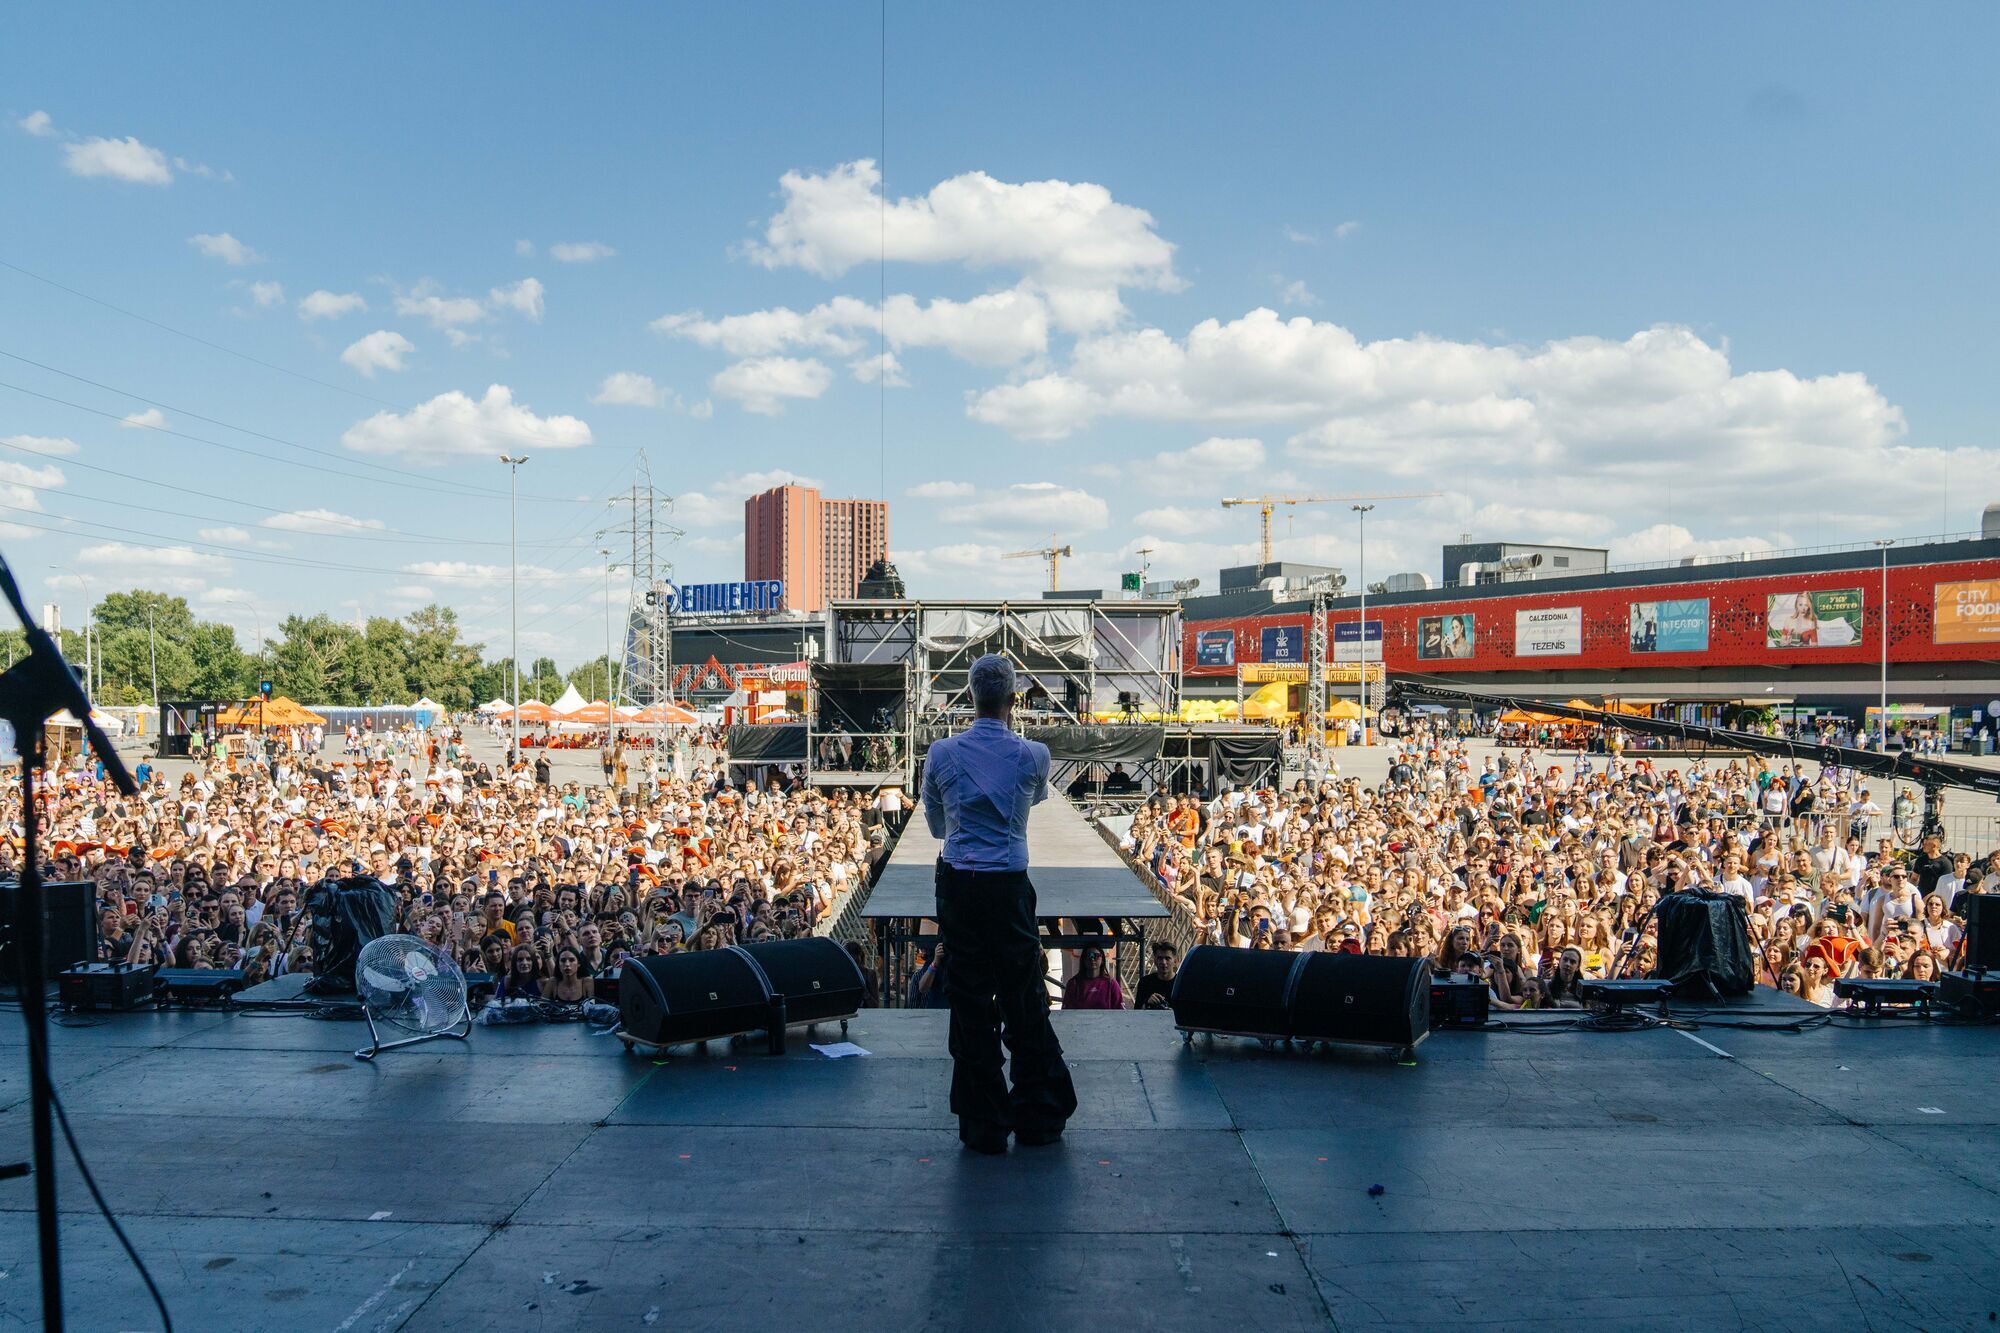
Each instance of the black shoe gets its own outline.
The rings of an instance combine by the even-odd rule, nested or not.
[[[1024,1147],[1034,1147],[1047,1146],[1060,1143],[1064,1131],[1058,1128],[1053,1130],[1035,1131],[1017,1131],[1015,1136],[1017,1143]]]
[[[961,1136],[962,1144],[967,1150],[987,1155],[1001,1155],[1007,1151],[1008,1141],[1005,1132],[995,1135]]]

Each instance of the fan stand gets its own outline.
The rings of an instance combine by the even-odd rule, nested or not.
[[[384,1043],[372,1012],[364,1004],[363,1009],[371,1034],[371,1047],[354,1051],[355,1059],[372,1060],[381,1052],[441,1038],[463,1041],[469,1039],[474,1025],[467,997],[461,996],[461,1016],[446,1028],[436,1032],[422,1034]],[[462,1025],[464,1031],[455,1030]]]

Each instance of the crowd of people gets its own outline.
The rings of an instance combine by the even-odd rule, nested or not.
[[[1563,765],[1532,749],[1474,759],[1458,736],[1421,724],[1398,744],[1385,782],[1370,788],[1351,778],[1270,790],[1153,799],[1135,815],[1125,846],[1173,903],[1195,941],[1265,949],[1316,949],[1431,958],[1437,970],[1484,980],[1498,1008],[1577,1007],[1581,979],[1647,975],[1657,960],[1651,909],[1663,893],[1702,889],[1738,895],[1745,903],[1758,980],[1824,1006],[1834,1003],[1833,982],[1843,976],[1933,978],[1953,964],[1964,932],[1951,907],[1960,891],[2000,891],[2000,851],[1981,858],[1948,853],[1934,837],[1909,850],[1895,844],[1871,787],[1850,773],[1740,760],[1670,769],[1643,758],[1575,756]]]
[[[94,880],[98,889],[99,959],[176,967],[242,969],[245,984],[313,969],[307,894],[323,879],[370,875],[396,895],[395,927],[448,951],[467,973],[491,975],[499,999],[532,997],[579,1005],[593,998],[595,980],[627,958],[807,934],[877,870],[906,804],[894,793],[732,784],[716,734],[683,735],[667,761],[633,765],[629,781],[557,781],[546,761],[474,760],[462,731],[447,725],[424,733],[335,739],[346,757],[290,744],[258,748],[248,762],[207,746],[203,759],[174,767],[141,761],[137,798],[118,796],[94,761],[82,756],[38,786],[41,846],[51,881]],[[0,789],[0,819],[11,837],[0,848],[0,879],[17,872],[24,826],[17,780]]]
[[[790,775],[761,787],[732,783],[717,733],[694,731],[632,763],[606,763],[603,781],[558,781],[546,756],[476,761],[457,726],[426,732],[301,734],[242,756],[213,747],[173,775],[142,762],[140,797],[120,798],[86,757],[44,783],[41,829],[50,878],[98,884],[100,959],[190,968],[241,968],[246,984],[313,967],[305,899],[320,879],[372,875],[397,896],[396,926],[451,953],[467,973],[490,975],[495,996],[582,1004],[625,958],[806,934],[878,870],[909,807],[900,790],[813,789]],[[1839,976],[1928,978],[1953,965],[1963,932],[1952,903],[1959,891],[2000,891],[2000,852],[1976,860],[1930,840],[1899,848],[1871,786],[1847,773],[1741,760],[1669,768],[1642,757],[1574,755],[1560,765],[1533,747],[1475,758],[1456,728],[1421,722],[1399,739],[1383,784],[1334,779],[1273,790],[1152,798],[1135,814],[1125,846],[1199,942],[1432,957],[1438,970],[1483,978],[1499,1008],[1576,1005],[1579,980],[1649,972],[1658,947],[1649,911],[1661,894],[1704,887],[1744,898],[1760,981],[1827,1005]],[[1103,957],[1077,956],[1063,970],[1065,1008],[1162,1007],[1177,958],[1170,947],[1130,996]],[[10,782],[1,803],[0,878],[14,872],[21,844],[20,786]],[[928,1004],[933,959],[899,999]]]

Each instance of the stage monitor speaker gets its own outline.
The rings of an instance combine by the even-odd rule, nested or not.
[[[785,999],[785,1022],[796,1024],[849,1019],[859,1012],[865,990],[864,978],[858,965],[839,942],[823,936],[752,943],[738,947],[764,975],[769,995]]]
[[[619,1000],[622,1034],[647,1045],[660,1046],[709,1040],[769,1029],[772,1002],[763,974],[747,953],[734,949],[715,949],[668,955],[627,958],[620,975]]]
[[[2000,895],[1983,894],[1963,894],[1958,897],[1958,909],[1966,921],[1962,969],[1970,972],[1987,971],[2000,971]]]
[[[1713,998],[1748,995],[1752,989],[1756,973],[1747,926],[1747,910],[1743,899],[1733,894],[1693,891],[1664,894],[1655,908],[1658,937],[1657,965],[1651,977],[1673,982],[1675,997],[1683,999]]]
[[[62,972],[80,963],[96,963],[99,939],[95,883],[87,882],[44,883],[44,983],[55,980]],[[0,883],[0,983],[13,988],[20,983],[18,956],[13,946],[17,882]]]
[[[1200,944],[1190,949],[1177,973],[1169,1000],[1180,1030],[1279,1039],[1290,1037],[1288,1011],[1293,975],[1307,955],[1297,953]]]
[[[1364,955],[1317,951],[1303,954],[1292,983],[1290,1035],[1297,1039],[1412,1048],[1430,1034],[1431,970],[1429,959]]]

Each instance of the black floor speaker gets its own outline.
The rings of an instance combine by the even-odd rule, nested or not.
[[[1190,949],[1175,977],[1169,1001],[1180,1029],[1269,1038],[1289,1038],[1288,1006],[1293,974],[1305,955],[1291,952],[1199,945]]]
[[[770,994],[784,997],[787,1022],[792,1024],[820,1022],[853,1017],[860,1010],[866,985],[860,967],[840,944],[830,938],[814,937],[747,944],[739,947],[764,974]]]
[[[99,939],[95,883],[87,882],[44,883],[44,983],[55,980],[62,972],[80,963],[96,963]],[[0,883],[0,983],[12,988],[20,983],[18,954],[13,946],[18,882]]]
[[[622,1031],[636,1041],[658,1046],[710,1040],[766,1029],[771,1020],[770,996],[763,973],[747,954],[734,949],[714,949],[667,955],[628,958],[620,972],[619,999]]]
[[[2000,894],[1959,894],[1955,907],[1963,916],[1966,923],[1964,941],[1963,968],[1968,971],[2000,970]]]
[[[1183,1031],[1411,1049],[1430,1033],[1431,970],[1428,959],[1382,957],[1329,952],[1290,952],[1203,945],[1190,950],[1177,975],[1171,997],[1177,1027]]]
[[[1319,951],[1301,954],[1301,965],[1292,982],[1291,1036],[1299,1039],[1412,1048],[1430,1033],[1431,979],[1429,959],[1379,956]]]

